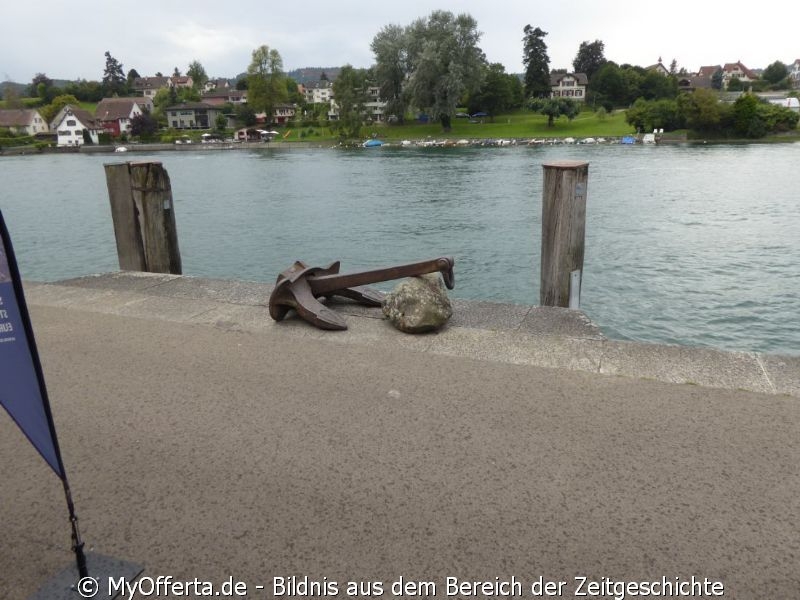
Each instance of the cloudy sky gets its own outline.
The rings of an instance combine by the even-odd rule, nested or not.
[[[3,0],[3,32],[0,36],[0,79],[27,83],[40,71],[55,79],[102,79],[106,50],[128,70],[134,67],[140,75],[171,74],[176,66],[183,72],[194,59],[200,61],[210,77],[231,77],[246,70],[254,48],[265,44],[280,51],[286,69],[351,65],[368,68],[373,59],[369,46],[374,35],[386,24],[406,25],[436,9],[470,13],[475,18],[482,33],[481,46],[489,61],[503,63],[508,72],[522,72],[522,37],[525,24],[545,30],[551,68],[570,68],[581,41],[603,40],[607,60],[649,66],[662,57],[665,65],[676,59],[679,66],[694,71],[702,65],[741,61],[749,68],[762,68],[778,59],[788,64],[800,57],[800,39],[795,32],[798,10],[787,1],[765,0],[738,10],[733,2],[688,0],[655,3],[647,0],[478,0],[402,1],[304,0],[297,2],[270,0],[240,0],[226,3],[215,0],[151,0],[98,2],[53,0],[21,1]]]

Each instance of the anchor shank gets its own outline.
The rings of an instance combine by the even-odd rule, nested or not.
[[[314,296],[322,296],[338,290],[402,278],[416,276],[428,273],[441,272],[445,275],[445,281],[451,290],[453,259],[445,257],[436,259],[373,270],[344,274],[336,274],[308,277],[307,279]]]

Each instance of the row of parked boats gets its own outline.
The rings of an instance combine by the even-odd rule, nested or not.
[[[386,146],[405,147],[475,147],[498,146],[527,146],[550,145],[565,145],[584,144],[588,145],[603,144],[655,144],[658,140],[654,134],[646,134],[642,136],[600,137],[575,138],[571,137],[562,138],[500,139],[462,139],[458,140],[446,139],[439,140],[433,139],[415,140],[403,140],[398,143],[385,142],[378,139],[369,139],[361,145],[366,148]]]

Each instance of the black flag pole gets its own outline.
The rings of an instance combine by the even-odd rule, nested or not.
[[[63,484],[69,512],[69,517],[71,524],[72,530],[73,550],[76,556],[77,569],[79,578],[82,579],[89,576],[86,558],[84,551],[84,543],[81,539],[78,524],[78,519],[75,513],[74,505],[72,500],[71,493],[67,480],[63,479]]]
[[[71,491],[64,466],[39,355],[24,294],[17,262],[3,215],[0,210],[0,402],[28,439],[62,481],[71,527],[72,544],[77,569],[67,568],[51,582],[43,587],[32,599],[70,598],[81,583],[89,580],[91,567],[94,586],[103,576],[120,575],[132,581],[143,571],[139,565],[94,554],[87,561]],[[114,593],[103,597],[112,598],[119,594]]]
[[[88,572],[83,540],[81,540],[77,516],[61,454],[42,369],[29,314],[21,285],[21,278],[9,233],[0,210],[0,232],[3,244],[1,252],[5,255],[0,257],[0,270],[5,269],[12,285],[20,323],[24,331],[31,363],[36,376],[36,381],[43,411],[46,418],[51,448],[46,448],[47,456],[39,446],[40,439],[32,440],[35,446],[49,464],[55,458],[56,465],[51,465],[62,481],[72,529],[73,550],[75,554],[79,578],[88,577]],[[33,437],[25,430],[17,414],[10,414],[30,439]],[[14,322],[10,319],[12,329]]]

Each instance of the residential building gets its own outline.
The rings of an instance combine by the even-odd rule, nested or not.
[[[384,122],[387,118],[385,110],[387,103],[380,98],[380,88],[376,86],[369,86],[367,89],[367,99],[364,105],[363,116],[366,121],[377,122]],[[330,98],[327,116],[328,120],[333,121],[339,120],[339,108],[334,98]]]
[[[194,84],[193,78],[189,76],[173,76],[168,79],[168,86],[175,88],[192,88]]]
[[[722,71],[722,65],[711,65],[709,66],[701,66],[696,76],[699,77],[705,78],[710,80],[714,75],[717,71]]]
[[[757,79],[757,76],[740,62],[725,64],[722,70],[723,88],[727,89],[731,80],[735,78],[743,82],[748,82]]]
[[[221,91],[230,89],[231,87],[229,80],[225,79],[221,79],[210,79],[205,82],[203,89],[206,93],[214,91]]]
[[[66,105],[59,113],[51,124],[51,129],[57,133],[57,143],[58,147],[81,146],[85,144],[84,132],[87,132],[93,144],[99,144],[99,134],[103,132],[103,126],[87,111],[71,105]]]
[[[202,102],[216,106],[220,106],[229,103],[236,105],[247,103],[247,90],[238,90],[231,88],[216,88],[218,89],[202,94]]]
[[[669,69],[663,65],[662,59],[660,56],[657,63],[653,65],[647,67],[647,71],[653,71],[665,77],[670,75]]]
[[[565,97],[577,101],[581,102],[585,101],[586,93],[586,89],[588,85],[588,76],[584,73],[560,73],[554,72],[550,74],[551,82],[551,98]]]
[[[383,122],[386,117],[385,112],[386,102],[382,101],[380,94],[380,88],[376,86],[370,86],[367,91],[368,99],[365,106],[366,118],[375,122]]]
[[[788,75],[793,88],[800,88],[800,59],[796,59],[792,64],[788,66]]]
[[[167,118],[168,126],[175,129],[209,129],[215,126],[217,118],[222,112],[219,106],[215,106],[204,102],[190,102],[168,107],[165,111]]]
[[[134,79],[133,87],[137,94],[140,94],[145,97],[152,99],[160,89],[169,88],[169,78],[165,77],[141,77]]]
[[[288,104],[278,104],[274,108],[272,123],[285,124],[289,121],[294,118],[296,111],[295,106]]]
[[[144,112],[144,107],[140,105],[137,99],[129,98],[104,98],[98,104],[95,111],[95,119],[100,122],[106,132],[116,137],[124,133],[129,133],[131,128],[131,120]]]
[[[255,113],[257,124],[268,126],[275,124],[284,125],[294,118],[296,112],[296,108],[294,105],[286,104],[278,104],[273,109],[272,117],[268,120],[266,112]]]
[[[303,95],[306,103],[311,104],[328,104],[333,97],[333,92],[332,83],[326,79],[317,82],[306,84],[298,84],[299,90]]]
[[[0,110],[0,127],[7,128],[15,134],[23,134],[31,136],[41,133],[48,133],[49,127],[38,111],[34,109],[7,109],[5,110]]]

